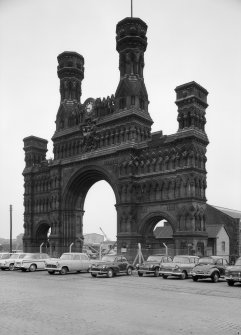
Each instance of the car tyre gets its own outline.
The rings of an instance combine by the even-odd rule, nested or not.
[[[182,271],[181,276],[182,281],[183,280],[187,279],[188,275],[187,277],[187,272],[186,271]]]
[[[158,277],[159,275],[159,268],[156,268],[154,272],[154,277]]]
[[[67,274],[68,270],[68,268],[66,267],[62,267],[60,271],[60,274],[63,275]]]
[[[216,272],[215,271],[211,278],[213,283],[217,283],[219,280],[219,274]]]
[[[52,275],[56,272],[53,271],[48,271],[49,274]]]
[[[141,277],[143,276],[143,273],[138,271],[138,276]]]
[[[132,275],[132,269],[133,268],[129,267],[127,269],[127,275]]]
[[[14,270],[14,264],[12,263],[10,264],[9,265],[9,270],[12,271]]]
[[[91,276],[95,278],[97,277],[97,274],[91,273]]]
[[[37,268],[38,267],[34,264],[31,264],[29,268],[30,273],[31,272],[35,272]]]
[[[192,278],[194,282],[197,282],[198,281],[198,277],[197,276],[193,276]]]
[[[227,281],[228,286],[234,286],[234,281],[230,280]]]
[[[167,279],[169,277],[166,275],[162,275],[163,280],[164,279]]]
[[[110,278],[112,278],[114,275],[113,269],[108,269],[107,273],[107,277]]]

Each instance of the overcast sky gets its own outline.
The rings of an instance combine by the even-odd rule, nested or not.
[[[0,237],[9,237],[9,205],[13,204],[13,237],[23,232],[23,179],[22,172],[24,168],[23,138],[32,135],[48,139],[48,157],[53,157],[51,138],[55,130],[55,120],[60,100],[57,72],[57,55],[64,51],[76,51],[85,57],[85,76],[82,86],[82,103],[88,98],[106,97],[115,93],[119,81],[118,54],[115,48],[115,34],[116,24],[124,18],[130,16],[130,0],[0,0],[0,104],[1,121],[0,125],[1,189],[0,216]],[[169,135],[177,132],[177,108],[175,104],[175,86],[194,80],[209,91],[206,130],[210,143],[207,150],[207,199],[209,204],[234,209],[241,211],[241,0],[134,0],[134,16],[139,17],[147,23],[148,46],[145,55],[144,77],[150,101],[149,111],[154,122],[152,131],[162,130],[164,134]],[[115,194],[107,183],[101,182],[92,187],[87,196],[85,206],[84,233],[99,232],[100,225],[110,238],[115,238],[116,232]]]

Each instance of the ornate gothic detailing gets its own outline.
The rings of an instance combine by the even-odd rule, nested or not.
[[[81,82],[84,77],[84,58],[79,54],[75,52],[71,52],[67,51],[62,53],[57,57],[59,62],[58,69],[58,76],[60,80],[60,87],[61,101],[66,100],[75,100],[79,101],[81,94]]]
[[[206,158],[205,154],[206,150],[205,148],[192,145],[188,144],[189,145],[184,145],[179,148],[179,147],[160,150],[156,149],[141,152],[139,155],[129,157],[124,159],[120,164],[120,175],[124,176],[132,174],[136,175],[147,174],[152,174],[155,172],[170,172],[183,169],[192,168],[198,169],[204,172],[206,171],[205,168]]]
[[[29,136],[29,137],[24,138],[24,145],[25,157],[26,167],[30,167],[41,163],[41,162],[46,160],[47,145],[48,141],[44,139],[33,136]]]
[[[188,205],[184,205],[180,207],[177,214],[178,220],[178,231],[199,232],[197,231],[204,232],[206,231],[206,220],[205,209],[205,205],[197,204],[192,204]]]
[[[178,86],[175,90],[177,94],[177,98],[176,103],[178,107],[178,118],[177,118],[179,125],[179,130],[190,128],[194,128],[199,130],[205,132],[205,127],[206,121],[205,114],[205,110],[208,106],[207,101],[207,97],[208,93],[203,87],[198,84],[194,82],[189,83],[184,85]]]

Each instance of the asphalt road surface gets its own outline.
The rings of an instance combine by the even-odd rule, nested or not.
[[[210,335],[217,334],[234,335],[241,334],[241,285],[237,284],[233,287],[228,287],[225,280],[215,284],[207,280],[195,283],[190,279],[185,280],[156,278],[149,276],[140,278],[136,275],[110,278],[93,278],[88,274],[49,275],[46,271],[32,273],[15,271],[0,271],[0,335],[61,334],[68,335],[79,334],[84,335],[95,334],[117,335],[133,334],[144,335],[161,334],[170,335],[177,334]]]

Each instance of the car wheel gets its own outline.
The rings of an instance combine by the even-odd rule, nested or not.
[[[181,279],[183,280],[187,279],[187,272],[185,271],[183,271],[181,275]]]
[[[37,268],[35,264],[31,264],[29,268],[30,273],[31,272],[35,272]]]
[[[154,277],[158,277],[159,275],[159,268],[156,268],[154,272]]]
[[[143,275],[143,273],[138,271],[138,276],[142,277]]]
[[[9,266],[9,270],[12,271],[14,270],[14,264],[12,262]]]
[[[234,281],[230,280],[227,281],[228,286],[234,286]]]
[[[91,273],[91,276],[95,278],[97,277],[97,274]]]
[[[169,277],[166,275],[162,275],[163,280],[164,279],[167,279]]]
[[[211,278],[213,283],[217,283],[219,280],[219,275],[216,271],[212,276]]]
[[[112,269],[109,269],[107,272],[107,276],[108,278],[112,278],[114,275],[114,273]]]
[[[194,282],[197,282],[198,281],[198,277],[197,276],[193,276],[192,278]]]
[[[65,275],[68,271],[67,267],[62,267],[60,271],[61,276],[62,275]]]
[[[49,274],[52,275],[56,272],[53,271],[48,271]]]
[[[127,275],[132,275],[132,269],[133,268],[129,267],[127,269]]]

